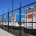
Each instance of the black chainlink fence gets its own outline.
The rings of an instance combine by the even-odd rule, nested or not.
[[[2,28],[7,31],[16,35],[16,36],[28,36],[26,33],[28,33],[28,34],[36,34],[36,2],[30,4],[25,6],[23,6],[21,7],[21,3],[20,3],[20,7],[14,10],[16,10],[8,11],[8,13],[6,13],[5,14],[4,13],[2,15],[0,15],[0,28]],[[33,8],[34,5],[34,8]],[[30,7],[32,7],[30,8]],[[28,8],[29,8],[29,9]],[[31,9],[32,8],[32,9]],[[34,9],[35,8],[35,9]],[[30,17],[29,17],[30,16]],[[35,17],[35,18],[34,17]],[[34,19],[35,19],[35,20]],[[34,21],[33,20],[34,20]],[[34,24],[35,24],[35,25]],[[34,32],[33,32],[34,31]]]

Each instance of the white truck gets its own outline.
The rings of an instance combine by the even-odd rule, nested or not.
[[[17,23],[20,21],[16,22],[16,15],[14,13],[11,19],[11,22],[9,22],[9,27],[11,27],[15,29],[20,29],[20,25]],[[21,18],[21,26],[23,29],[25,25],[24,21],[25,23],[25,18]],[[6,24],[5,22],[3,22],[3,26],[6,27],[8,27],[8,21],[8,17],[6,17],[6,22],[7,20]],[[0,24],[2,25],[2,20]]]
[[[27,22],[25,27],[24,30],[25,29],[24,32],[26,31],[28,33],[29,32],[30,34],[33,34],[33,35],[36,34],[36,6],[30,7],[30,8],[26,9],[25,13],[26,15],[25,16],[26,16],[26,21]],[[34,33],[34,34],[33,33]]]

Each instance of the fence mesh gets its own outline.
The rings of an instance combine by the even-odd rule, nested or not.
[[[21,7],[12,11],[9,11],[9,12],[2,15],[0,15],[0,24],[1,28],[3,28],[4,30],[8,30],[7,31],[12,33],[18,36],[21,36],[19,35],[24,36],[25,36],[25,32],[26,33],[32,34],[33,33],[32,30],[34,29],[35,31],[36,28],[36,3],[32,3],[34,4],[25,5],[27,6],[21,6],[23,7],[19,6]],[[23,33],[23,31],[24,31],[24,32]],[[20,34],[20,32],[21,32],[21,33]],[[26,36],[27,36],[27,35],[26,34]],[[35,32],[35,33],[36,33],[36,32]]]

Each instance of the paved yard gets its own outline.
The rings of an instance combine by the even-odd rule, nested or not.
[[[0,36],[16,36],[12,34],[7,32],[4,30],[3,31],[0,27]]]

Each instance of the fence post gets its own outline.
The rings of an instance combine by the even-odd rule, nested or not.
[[[14,0],[12,0],[12,15],[13,17],[13,12]],[[14,26],[14,22],[12,20],[13,24]],[[12,28],[13,28],[13,27],[12,26]]]
[[[7,24],[8,28],[8,33],[9,31],[9,11],[8,11],[7,15],[6,19],[7,17],[7,21],[6,21],[8,25]]]
[[[8,13],[8,33],[9,31],[9,11]]]
[[[8,33],[9,31],[9,8],[8,10]]]
[[[21,36],[21,2],[20,4],[19,13],[20,25],[20,36]]]
[[[4,18],[4,13],[3,11],[2,18],[2,30],[3,28],[4,24],[3,26]]]

